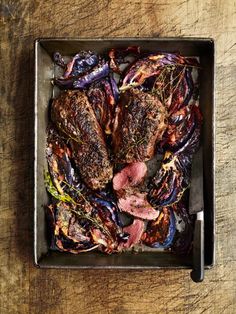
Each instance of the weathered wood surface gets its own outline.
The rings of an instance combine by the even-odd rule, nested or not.
[[[1,63],[0,78],[0,205],[0,313],[131,313],[236,313],[236,213],[235,209],[236,193],[236,169],[235,165],[236,141],[236,2],[232,0],[188,0],[159,1],[151,0],[114,1],[104,0],[45,1],[35,0],[2,0],[0,6],[0,39],[1,43],[0,56]],[[205,281],[201,284],[192,284],[187,271],[128,271],[87,271],[41,270],[35,269],[32,262],[32,208],[33,182],[32,178],[33,144],[32,136],[33,112],[33,40],[38,37],[50,37],[53,36],[95,37],[186,36],[213,37],[216,41],[216,178],[217,266],[206,272]]]

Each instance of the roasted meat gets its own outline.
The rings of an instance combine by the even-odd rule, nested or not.
[[[113,188],[115,192],[118,199],[118,206],[121,211],[128,213],[132,216],[147,220],[156,219],[158,215],[158,213],[150,204],[147,200],[147,193],[140,190],[140,185],[146,176],[147,170],[145,163],[141,162],[130,164],[124,168],[118,173],[114,176],[113,181]]]
[[[152,220],[157,218],[158,216],[158,211],[156,211],[148,201],[147,198],[147,194],[144,192],[139,192],[138,189],[132,188],[134,189],[129,189],[125,191],[124,195],[118,201],[118,205],[121,210],[133,216],[141,219]]]
[[[145,163],[143,162],[137,162],[128,165],[115,175],[113,179],[113,189],[118,192],[119,191],[127,189],[127,188],[136,186],[141,182],[142,182],[145,177],[147,173],[147,167]]]
[[[104,187],[112,177],[112,166],[109,160],[108,154],[102,130],[97,120],[93,110],[84,92],[78,91],[68,91],[60,94],[58,98],[53,101],[51,113],[52,120],[63,133],[67,136],[70,141],[72,148],[74,160],[78,167],[81,177],[88,186],[93,189],[99,189]]]
[[[156,142],[160,141],[166,128],[166,117],[167,113],[165,108],[159,100],[155,96],[136,89],[131,89],[123,94],[117,107],[115,117],[113,129],[113,149],[116,162],[123,163],[130,163],[138,161],[145,161],[151,159],[154,155]]]

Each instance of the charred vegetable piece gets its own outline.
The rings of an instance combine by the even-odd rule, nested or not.
[[[193,238],[194,224],[194,220],[193,215],[190,215],[186,205],[185,202],[182,201],[173,205],[173,209],[175,217],[176,223],[176,231],[171,250],[176,254],[181,255],[185,255],[189,253],[191,249],[192,245]]]
[[[124,48],[120,48],[114,49],[116,48],[111,49],[108,54],[110,59],[110,68],[116,73],[121,74],[122,72],[119,67],[120,64],[125,62],[124,58],[128,55],[131,54],[140,54],[140,47],[136,46],[129,46],[131,47]]]
[[[117,206],[112,198],[104,192],[100,192],[95,194],[91,191],[87,191],[87,194],[82,194],[79,190],[78,193],[77,198],[73,198],[68,194],[64,192],[63,195],[59,194],[48,176],[46,184],[49,193],[56,199],[61,202],[57,204],[62,204],[66,210],[66,215],[75,216],[80,224],[83,220],[83,226],[87,226],[92,238],[95,236],[97,244],[101,245],[100,251],[101,250],[110,254],[113,250],[116,250],[120,241],[124,241],[126,237],[121,229],[118,214],[118,210]],[[64,233],[64,238],[69,235]],[[68,226],[64,224],[63,226],[67,228]],[[97,236],[100,235],[101,239]],[[75,225],[79,228],[79,226]],[[55,229],[55,222],[54,227]]]
[[[101,127],[104,131],[107,134],[111,134],[112,130],[112,124],[114,113],[115,101],[116,103],[114,96],[113,97],[113,92],[110,81],[107,79],[103,79],[91,85],[87,93],[88,98],[90,103],[91,104],[94,111],[97,119]]]
[[[55,52],[53,55],[53,60],[55,63],[56,64],[61,67],[64,68],[66,67],[66,64],[62,56],[59,52]]]
[[[146,79],[138,88],[144,91],[155,95],[165,106],[168,112],[169,117],[181,109],[186,107],[190,102],[195,90],[192,77],[192,68],[187,65],[184,66],[175,65],[171,66],[161,67],[157,74]]]
[[[64,142],[55,131],[51,128],[48,133],[46,153],[46,157],[48,162],[49,169],[55,186],[60,194],[63,194],[63,191],[61,185],[63,181],[69,182],[67,184],[72,184],[74,173],[69,157],[71,153],[69,149]]]
[[[167,113],[165,108],[155,96],[148,94],[136,89],[132,89],[123,94],[117,107],[115,117],[112,137],[113,145],[113,151],[115,156],[116,162],[123,163],[131,163],[139,161],[145,161],[150,159],[154,156],[156,143],[161,140],[164,132],[167,126],[166,121]]]
[[[135,218],[131,224],[130,225],[123,228],[123,232],[128,235],[128,237],[127,241],[123,242],[119,245],[119,250],[122,250],[133,247],[135,245],[139,244],[140,242],[144,231],[145,225],[144,221],[140,219]]]
[[[82,88],[82,89],[86,87],[90,84],[95,81],[103,78],[109,75],[109,68],[108,63],[103,62],[97,66],[89,73],[82,77],[78,78],[78,80],[74,81],[73,86],[73,88]]]
[[[160,75],[164,67],[169,67],[171,70],[173,66],[188,66],[197,65],[197,60],[193,65],[193,60],[189,60],[180,55],[167,53],[161,53],[163,54],[150,55],[134,62],[132,66],[128,69],[122,81],[122,85],[119,90],[123,91],[135,87],[142,85],[146,79],[151,77]]]
[[[109,66],[107,62],[101,61],[98,65],[94,67],[91,71],[78,77],[74,77],[66,79],[62,78],[59,78],[55,80],[55,84],[62,89],[84,89],[86,88],[92,83],[109,75]]]
[[[118,226],[121,227],[122,225],[118,215],[119,211],[119,208],[118,208],[115,196],[110,189],[105,189],[107,190],[97,191],[95,194],[92,190],[89,196],[89,199],[93,202],[100,204],[100,206],[106,207],[106,211],[107,209],[110,213],[110,217],[113,222]]]
[[[95,196],[91,195],[90,200],[93,207],[93,216],[96,220],[100,221],[103,226],[103,230],[96,228],[91,228],[91,234],[95,243],[101,244],[100,250],[107,253],[111,253],[118,250],[118,246],[120,242],[125,240],[125,235],[120,226],[118,215],[118,209],[115,203],[109,200],[104,199],[104,197],[100,197],[103,195]]]
[[[65,72],[63,76],[63,78],[67,79],[71,77],[76,77],[80,76],[93,69],[99,62],[99,58],[97,54],[93,52],[89,51],[81,51],[73,57],[72,61],[70,61],[67,65],[66,71]]]
[[[100,60],[98,55],[96,53],[89,51],[81,51],[73,57],[71,61],[66,64],[62,56],[59,52],[55,52],[53,56],[53,59],[55,63],[59,66],[66,69],[63,75],[60,79],[65,80],[78,77],[93,69],[98,64]]]
[[[85,229],[82,225],[79,218],[73,213],[72,208],[76,213],[76,207],[71,208],[72,205],[67,204],[60,201],[57,205],[51,205],[47,207],[47,213],[50,217],[51,222],[53,222],[51,226],[53,227],[54,242],[56,246],[59,250],[64,251],[70,252],[75,254],[92,250],[97,248],[98,246],[93,243],[90,234],[89,228]]]
[[[95,197],[91,194],[85,196],[79,192],[77,199],[72,199],[66,192],[62,195],[57,192],[56,188],[53,188],[52,181],[49,186],[47,181],[48,192],[55,198],[61,201],[56,205],[50,205],[48,209],[49,216],[56,241],[56,247],[63,249],[74,249],[69,252],[76,253],[75,249],[78,248],[78,244],[74,245],[72,236],[82,239],[82,235],[75,233],[80,228],[84,229],[86,227],[87,232],[93,241],[91,241],[97,245],[96,247],[101,246],[99,249],[104,252],[111,253],[117,250],[120,241],[124,241],[126,237],[120,226],[117,214],[118,209],[115,203],[110,200],[105,200],[103,194],[103,198]],[[59,222],[55,222],[53,208],[56,214],[61,207],[63,209],[62,213],[67,220],[59,220]],[[75,217],[71,221],[73,225],[69,224],[69,218],[72,219],[71,217]],[[63,243],[67,243],[67,247],[63,247]]]
[[[185,190],[189,186],[190,180],[190,176],[192,157],[199,147],[201,122],[202,121],[201,114],[198,107],[194,106],[194,109],[197,116],[196,120],[197,122],[193,130],[190,135],[191,135],[185,142],[176,152],[172,152],[166,151],[163,159],[161,167],[159,171],[152,181],[152,187],[148,195],[148,199],[152,205],[157,206],[168,206],[180,200]]]
[[[158,217],[155,221],[150,221],[147,226],[147,228],[142,238],[144,244],[145,244],[152,247],[159,248],[167,248],[171,247],[174,237],[176,229],[175,224],[175,217],[173,211],[171,207],[164,207]]]
[[[109,78],[111,87],[112,89],[112,91],[115,102],[117,102],[119,98],[119,90],[116,82],[112,74],[110,74]]]
[[[177,76],[174,80],[173,78],[172,88],[170,92],[171,101],[167,104],[168,106],[168,112],[170,116],[174,113],[182,108],[183,108],[188,105],[193,95],[194,90],[194,86],[191,73],[192,72],[192,68],[185,67],[181,69],[177,69]]]
[[[60,194],[63,195],[65,192],[69,194],[73,197],[76,197],[75,191],[80,191],[84,189],[84,185],[79,179],[71,163],[71,157],[72,153],[69,147],[55,129],[52,127],[48,129],[47,144],[46,151],[46,156],[48,163],[49,170],[52,178],[53,183]]]
[[[185,141],[184,145],[180,146],[176,153],[180,154],[182,153],[189,156],[190,156],[191,160],[194,153],[195,154],[199,147],[200,141],[200,137],[202,121],[202,115],[200,111],[198,106],[193,106],[192,109],[194,112],[195,119],[195,123],[193,131],[190,134],[192,135]]]
[[[112,179],[112,166],[110,162],[102,130],[97,120],[91,105],[88,100],[84,92],[76,91],[66,91],[68,92],[61,93],[59,97],[53,101],[52,105],[51,114],[52,120],[57,126],[68,138],[72,147],[73,156],[74,160],[78,167],[81,177],[88,186],[93,189],[101,189]]]
[[[169,123],[166,131],[163,136],[163,140],[159,144],[159,151],[168,150],[175,152],[179,150],[190,140],[191,140],[194,133],[197,134],[201,124],[202,119],[199,107],[195,105],[191,105],[193,106],[188,106],[176,112],[169,117]],[[195,151],[195,149],[192,150]]]
[[[170,152],[166,152],[163,159],[160,170],[159,171],[152,181],[152,187],[148,194],[148,198],[150,202],[153,206],[168,206],[180,200],[185,190],[189,185],[190,181],[191,162],[191,158],[189,155],[181,154],[175,154]]]

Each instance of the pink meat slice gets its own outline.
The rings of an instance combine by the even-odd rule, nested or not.
[[[146,198],[146,193],[141,193],[137,191],[128,191],[123,197],[118,200],[118,207],[124,212],[126,212],[135,217],[148,220],[153,220],[157,218],[159,214],[149,203]]]
[[[147,165],[143,162],[136,162],[128,165],[115,175],[113,179],[113,188],[117,194],[118,200],[118,205],[121,211],[128,213],[133,216],[138,218],[150,220],[157,219],[158,213],[148,202],[146,197],[147,193],[139,192],[137,187],[143,180],[147,173]]]
[[[120,249],[123,249],[132,247],[134,245],[139,243],[143,234],[145,226],[143,221],[139,219],[134,219],[133,223],[130,225],[123,228],[123,230],[124,232],[129,234],[129,238],[127,242],[123,243],[120,245]]]
[[[147,167],[145,163],[143,162],[137,162],[130,164],[127,166],[114,176],[113,181],[113,188],[115,191],[124,190],[129,187],[134,186],[135,186],[141,182],[143,182],[142,181],[146,175],[147,171]]]

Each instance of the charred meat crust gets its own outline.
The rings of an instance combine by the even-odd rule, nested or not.
[[[155,153],[155,146],[156,142],[161,140],[164,132],[167,126],[166,122],[167,112],[163,104],[154,96],[136,89],[131,89],[123,94],[117,107],[114,122],[112,139],[113,137],[113,148],[116,162],[123,163],[130,163],[138,161],[145,161],[151,159]]]
[[[51,116],[52,120],[63,133],[66,134],[72,146],[75,161],[79,169],[80,175],[86,184],[93,189],[99,189],[104,187],[112,178],[112,166],[110,162],[104,138],[103,132],[97,120],[93,110],[84,92],[78,91],[68,91],[60,94],[58,98],[53,101],[52,105]]]

